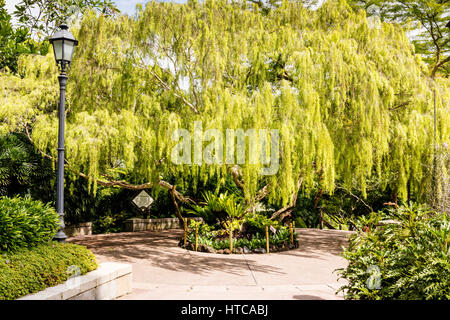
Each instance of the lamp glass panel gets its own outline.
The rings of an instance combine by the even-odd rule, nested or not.
[[[64,43],[64,60],[70,62],[71,62],[74,50],[74,42],[69,40],[65,40]]]
[[[63,50],[63,40],[54,40],[53,42],[53,46],[54,50],[55,60],[58,61],[62,60]]]

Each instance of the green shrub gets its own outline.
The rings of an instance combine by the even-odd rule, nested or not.
[[[127,216],[127,214],[123,212],[118,214],[112,215],[107,214],[103,216],[98,217],[93,223],[92,230],[94,234],[99,234],[116,233],[121,231],[122,230],[122,226],[125,219],[123,218]]]
[[[191,209],[186,209],[187,213],[196,215],[202,217],[203,221],[209,225],[213,225],[220,221],[220,222],[239,219],[246,213],[246,206],[242,203],[243,199],[235,194],[221,193],[218,195],[208,191],[203,194],[204,201],[199,205],[191,205]]]
[[[215,238],[220,231],[211,231],[208,229],[206,224],[200,224],[198,242],[198,244],[204,244],[216,250],[227,249],[229,248],[229,238],[221,238],[217,239]],[[249,239],[245,238],[233,238],[233,248],[242,248],[246,247],[251,250],[258,248],[265,248],[266,243],[265,234],[263,233],[254,233]],[[290,231],[284,227],[279,227],[275,235],[269,232],[269,243],[278,246],[290,241]],[[190,243],[195,243],[195,233],[191,228],[191,232],[188,234],[187,241]],[[294,242],[298,236],[294,231]],[[206,229],[201,228],[206,226]],[[200,230],[205,230],[201,233]]]
[[[237,239],[234,243],[233,241],[233,246],[237,248],[239,247],[243,248],[246,247],[251,250],[259,248],[265,248],[266,244],[265,236],[264,238],[261,234],[257,234],[250,239],[241,238],[243,239]],[[272,242],[269,236],[269,242],[272,243]],[[229,240],[228,243],[229,245]]]
[[[260,233],[264,234],[265,232],[265,228],[268,227],[272,226],[277,229],[281,227],[280,226],[279,222],[275,220],[271,220],[271,219],[261,214],[257,214],[249,213],[244,218],[244,222],[245,226],[249,233]]]
[[[54,209],[48,205],[39,201],[35,201],[30,198],[12,198],[2,197],[0,200],[0,251],[13,251],[23,247],[31,247],[42,243],[46,243],[52,239],[56,232],[59,224],[58,220],[58,216]]]
[[[25,248],[13,253],[5,253],[0,256],[0,300],[7,300],[16,299],[22,296],[40,291],[46,288],[60,284],[67,280],[71,275],[69,267],[74,266],[79,268],[82,275],[97,268],[97,263],[95,255],[90,251],[82,246],[71,244],[62,244],[54,242],[50,244],[43,244],[29,249]]]
[[[307,225],[302,218],[298,217],[294,219],[295,225],[295,227],[300,228],[305,228],[309,227]]]
[[[198,228],[198,234],[200,235],[209,236],[207,235],[212,235],[211,232],[213,232],[213,227],[207,224],[200,221],[197,221],[193,219],[191,219],[190,222],[190,229],[191,229],[193,233],[195,229]]]
[[[449,245],[450,235],[450,222],[447,214],[433,212],[422,206],[410,205],[384,213],[374,213],[367,217],[362,217],[354,222],[359,233],[351,238],[348,249],[344,250],[344,256],[349,262],[348,268],[338,270],[341,277],[348,280],[348,284],[338,290],[343,291],[347,299],[450,299],[450,249]],[[399,223],[389,224],[379,224],[382,219],[392,219]]]

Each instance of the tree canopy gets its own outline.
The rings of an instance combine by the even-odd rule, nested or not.
[[[30,53],[37,53],[39,52],[44,54],[48,52],[48,44],[42,44],[42,45],[31,39],[30,34],[28,29],[24,27],[15,28],[11,22],[11,17],[5,9],[5,0],[0,0],[0,70],[7,68],[13,72],[17,72],[17,62],[20,55]]]
[[[436,91],[437,120],[437,145],[450,141],[449,80],[438,77],[433,84],[429,83],[427,66],[415,52],[404,31],[397,25],[367,19],[364,11],[355,12],[343,1],[328,1],[314,12],[297,3],[284,2],[281,6],[264,14],[257,10],[219,0],[200,3],[192,0],[185,4],[151,2],[138,10],[136,17],[123,16],[109,17],[86,14],[79,29],[73,31],[79,42],[69,74],[66,122],[66,152],[68,169],[89,178],[95,188],[97,183],[127,187],[171,187],[165,180],[171,177],[179,190],[216,177],[221,185],[230,174],[243,189],[248,201],[255,201],[266,195],[272,204],[286,206],[295,201],[298,190],[333,192],[336,181],[365,190],[369,181],[376,180],[381,188],[391,187],[404,200],[410,195],[420,197],[431,181],[425,164],[432,162],[433,130],[433,86]],[[0,131],[24,131],[40,151],[56,159],[57,129],[57,71],[52,54],[45,56],[22,56],[19,62],[19,76],[0,74]],[[225,134],[225,129],[278,129],[280,134],[280,170],[272,176],[260,176],[261,165],[247,162],[237,170],[225,164],[178,165],[171,162],[171,151],[177,142],[170,139],[175,129],[182,128],[193,131],[195,121],[202,122],[203,130],[214,128]],[[132,177],[124,182],[123,176]]]
[[[102,14],[108,16],[120,12],[111,0],[27,0],[21,0],[15,7],[14,15],[17,19],[19,26],[23,28],[27,28],[31,33],[39,39],[43,40],[52,35],[58,26],[63,22],[72,24],[74,19],[79,19],[86,11],[95,10]]]
[[[369,15],[381,18],[384,21],[400,23],[414,33],[412,41],[416,47],[416,51],[424,56],[424,60],[430,63],[431,67],[430,74],[433,78],[438,70],[448,77],[450,70],[450,0],[349,0],[349,3],[355,7],[364,8]]]

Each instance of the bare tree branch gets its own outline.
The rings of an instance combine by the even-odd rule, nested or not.
[[[270,219],[273,220],[277,219],[281,221],[293,211],[296,205],[296,203],[298,196],[299,191],[303,181],[302,177],[299,177],[297,184],[297,188],[296,192],[293,193],[291,200],[291,204],[280,209],[274,213],[272,215]]]
[[[442,68],[442,66],[450,61],[450,56],[448,56],[448,57],[436,64],[433,69],[431,73],[430,77],[433,78],[435,77],[436,73],[441,66]]]
[[[359,201],[365,206],[372,212],[374,211],[372,207],[369,205],[362,199],[354,194],[349,190],[342,186],[337,183],[336,184],[336,189],[340,189],[345,191],[353,197]]]
[[[180,99],[196,113],[199,113],[198,109],[182,95],[176,92],[174,92],[174,95],[178,98]],[[149,70],[150,74],[155,77],[164,89],[169,90],[170,90],[170,86],[159,77],[156,73],[151,70]]]
[[[177,202],[177,198],[175,194],[176,190],[176,186],[174,185],[172,188],[170,194],[171,192],[172,199],[176,209],[176,213],[181,224],[182,223],[184,227],[184,229],[185,231],[187,227],[186,223],[186,220],[182,215]]]

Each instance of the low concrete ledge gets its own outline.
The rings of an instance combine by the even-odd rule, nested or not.
[[[48,288],[42,291],[19,298],[18,300],[112,300],[125,295],[131,293],[132,275],[132,265],[112,262],[107,262],[99,265],[97,269],[84,275],[71,278],[66,282],[56,286]]]
[[[69,237],[72,237],[86,235],[92,235],[92,222],[85,222],[87,223],[82,223],[75,225],[70,225],[66,226],[64,230],[65,234]]]
[[[178,218],[170,218],[148,219],[133,218],[125,220],[125,232],[135,232],[151,230],[157,230],[176,229],[183,228],[183,226],[180,222]],[[187,218],[188,220],[203,221],[201,217],[195,217],[193,218]]]

